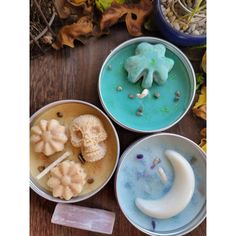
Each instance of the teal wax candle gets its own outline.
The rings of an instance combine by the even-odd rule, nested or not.
[[[128,80],[128,73],[125,68],[125,63],[128,57],[135,55],[135,51],[142,38],[140,38],[138,42],[130,43],[121,47],[109,56],[105,62],[100,73],[99,86],[99,93],[102,104],[110,116],[120,125],[128,129],[141,132],[154,132],[164,130],[170,127],[181,119],[191,104],[195,93],[195,77],[189,62],[176,48],[166,47],[165,56],[174,61],[173,67],[168,74],[168,78],[164,84],[158,84],[154,80],[147,96],[142,99],[136,97],[137,94],[143,92],[142,80],[138,80],[135,84]],[[141,115],[137,116],[137,111],[141,105],[143,111]],[[177,91],[180,95],[176,101],[176,93]],[[158,93],[159,95],[159,99],[154,95]],[[118,87],[123,88],[119,90],[116,88]],[[161,41],[161,43],[166,44]]]

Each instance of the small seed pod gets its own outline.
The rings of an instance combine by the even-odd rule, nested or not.
[[[157,165],[162,161],[158,158],[155,158],[152,163],[151,167],[149,168],[154,169],[156,165]]]
[[[138,109],[139,112],[143,112],[143,107],[141,105]]]
[[[159,92],[155,92],[154,95],[154,96],[157,100],[158,98],[159,100],[160,94]]]
[[[176,96],[174,99],[175,102],[178,102],[180,98],[181,97]]]
[[[63,117],[63,113],[62,112],[58,112],[56,113],[57,117],[62,118]]]
[[[90,184],[91,184],[95,181],[94,180],[93,178],[89,178],[88,180],[87,178],[87,183]]]
[[[136,97],[132,94],[130,94],[127,96],[131,99],[134,99]]]
[[[177,90],[175,93],[176,98],[177,97],[180,97],[181,93],[180,95],[180,91]]]
[[[122,91],[124,89],[120,86],[117,86],[116,90],[118,91]]]
[[[139,111],[137,111],[136,114],[138,116],[143,116],[143,113]]]

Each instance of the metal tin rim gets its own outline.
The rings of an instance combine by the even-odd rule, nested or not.
[[[111,126],[116,138],[117,150],[116,161],[113,169],[110,175],[104,183],[97,189],[90,194],[86,195],[82,197],[78,196],[66,201],[58,198],[56,198],[46,192],[42,189],[34,182],[33,178],[30,173],[30,186],[32,190],[42,197],[48,200],[59,203],[71,203],[78,202],[82,201],[91,197],[100,191],[109,181],[113,175],[115,171],[119,161],[120,149],[120,144],[118,135],[116,130],[110,119],[108,117],[104,112],[94,105],[90,103],[80,100],[69,99],[67,100],[62,100],[53,102],[46,105],[41,108],[34,113],[30,118],[30,125],[34,119],[40,114],[56,105],[67,103],[76,103],[83,104],[89,106],[93,108],[99,112],[104,116]]]
[[[183,118],[190,108],[193,102],[195,96],[196,84],[196,79],[193,67],[192,67],[191,63],[184,53],[178,48],[174,45],[165,40],[155,37],[140,37],[132,39],[126,41],[119,45],[113,50],[111,52],[107,57],[104,62],[102,66],[99,74],[98,85],[98,92],[100,101],[104,109],[111,119],[119,125],[124,128],[130,131],[133,131],[139,133],[152,133],[164,131],[170,128],[176,124]],[[146,131],[138,129],[132,128],[123,124],[114,117],[106,106],[101,94],[101,83],[102,73],[109,59],[121,49],[134,43],[141,42],[141,41],[145,41],[151,43],[163,43],[168,49],[172,51],[173,49],[179,53],[180,54],[176,56],[180,56],[182,57],[181,61],[185,66],[188,72],[188,74],[191,74],[191,79],[194,80],[190,83],[194,86],[191,90],[192,94],[189,104],[182,115],[174,122],[166,127],[165,127],[158,129]]]
[[[200,211],[199,212],[196,218],[193,219],[189,224],[192,222],[193,226],[181,231],[182,232],[169,232],[168,234],[164,233],[154,233],[148,230],[142,228],[133,222],[127,215],[122,208],[120,203],[119,200],[117,190],[117,178],[120,167],[122,162],[125,158],[126,154],[136,145],[141,142],[147,139],[157,136],[173,136],[184,140],[190,143],[196,148],[200,151],[202,159],[206,162],[206,155],[204,152],[196,143],[189,139],[183,136],[176,134],[164,132],[162,133],[158,133],[150,135],[147,136],[139,139],[128,146],[122,154],[119,161],[115,176],[115,192],[117,201],[120,208],[123,213],[130,223],[135,227],[141,231],[149,235],[158,236],[173,236],[184,235],[192,231],[196,228],[202,223],[206,216],[206,202]]]

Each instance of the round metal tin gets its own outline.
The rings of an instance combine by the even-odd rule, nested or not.
[[[39,186],[32,176],[30,174],[30,186],[32,190],[42,197],[48,200],[59,203],[70,203],[79,202],[83,200],[87,199],[91,197],[101,190],[108,182],[114,173],[118,163],[119,159],[120,151],[120,147],[119,138],[115,128],[110,120],[105,113],[98,108],[94,105],[80,100],[61,100],[59,101],[53,102],[43,107],[34,113],[30,118],[30,123],[32,124],[33,122],[39,115],[47,110],[51,109],[51,108],[60,104],[73,103],[77,103],[85,105],[90,107],[94,109],[100,113],[108,122],[112,128],[113,131],[115,136],[117,148],[116,161],[113,169],[110,175],[102,185],[94,191],[88,194],[82,196],[74,197],[69,200],[64,200],[54,197],[49,193]]]
[[[148,235],[157,236],[179,236],[184,235],[190,232],[200,225],[205,218],[206,216],[206,201],[203,205],[196,216],[189,222],[185,225],[179,228],[174,230],[170,230],[163,232],[155,232],[146,229],[137,224],[128,214],[122,206],[121,202],[118,196],[118,187],[117,189],[118,181],[118,175],[121,168],[121,165],[126,158],[128,153],[143,141],[150,139],[154,137],[160,137],[160,136],[168,138],[169,137],[176,137],[176,138],[181,140],[187,144],[185,145],[189,145],[192,146],[190,147],[195,149],[199,152],[201,156],[197,157],[199,158],[206,164],[206,155],[202,149],[195,143],[189,139],[180,135],[169,133],[157,133],[140,139],[136,141],[127,148],[123,153],[120,158],[115,176],[115,185],[116,197],[119,205],[123,213],[130,223],[135,227]]]
[[[103,107],[106,112],[114,122],[115,122],[122,127],[130,131],[132,131],[140,133],[151,133],[158,132],[166,130],[170,128],[180,121],[185,115],[188,111],[192,104],[195,96],[196,84],[196,79],[194,70],[189,60],[181,50],[172,44],[162,39],[154,37],[139,37],[124,42],[117,47],[113,50],[111,52],[107,57],[103,64],[99,74],[98,86],[98,90],[99,98]],[[191,93],[188,105],[180,117],[174,122],[167,126],[162,128],[150,130],[142,130],[130,127],[126,125],[121,122],[111,113],[107,107],[105,102],[102,97],[101,90],[101,86],[102,74],[104,70],[106,65],[111,58],[122,49],[130,45],[137,43],[141,43],[142,42],[146,42],[154,44],[155,43],[161,43],[165,45],[167,49],[168,49],[178,56],[178,57],[184,65],[186,69],[189,76]]]

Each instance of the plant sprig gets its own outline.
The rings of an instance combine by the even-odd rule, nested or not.
[[[201,2],[202,4],[203,0],[198,0],[198,1],[195,8],[193,10],[188,19],[188,25],[190,23],[195,14],[199,13],[201,9],[200,10]]]

